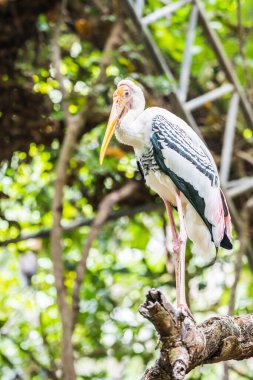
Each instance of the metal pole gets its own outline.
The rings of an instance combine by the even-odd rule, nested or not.
[[[239,95],[242,108],[245,118],[250,128],[253,128],[253,113],[252,108],[249,103],[242,89],[239,81],[234,71],[234,69],[220,41],[220,40],[215,32],[210,26],[207,18],[199,0],[194,0],[194,1],[198,8],[199,14],[199,18],[205,33],[217,56],[219,62],[225,73],[229,81],[231,81],[235,87],[235,88]]]
[[[176,81],[167,64],[165,59],[157,46],[148,29],[145,25],[143,25],[140,19],[136,13],[135,9],[130,1],[131,0],[121,0],[122,6],[126,8],[141,33],[141,36],[152,58],[158,72],[167,76],[171,83],[172,89],[171,97],[173,97],[173,102],[179,111],[181,117],[194,129],[197,134],[201,137],[201,133],[194,119],[189,111],[185,109],[184,105],[181,101],[178,95],[176,85],[175,87]]]
[[[182,102],[185,102],[187,96],[190,74],[191,63],[192,57],[192,46],[194,41],[196,25],[197,24],[198,12],[196,5],[193,5],[191,15],[190,14],[189,27],[188,29],[186,43],[184,51],[184,55],[181,69],[179,83],[179,96]]]
[[[233,146],[235,133],[236,121],[239,103],[239,95],[235,92],[232,97],[230,103],[226,123],[221,156],[220,178],[223,186],[226,187],[229,176],[230,169],[231,163]]]
[[[244,178],[244,180],[241,184],[237,186],[227,190],[227,193],[229,197],[233,198],[237,196],[242,194],[243,193],[252,189],[253,187],[253,178]]]
[[[143,11],[145,0],[136,0],[135,3],[135,9],[138,16],[141,17],[143,13]]]
[[[167,6],[166,6],[151,13],[143,18],[142,17],[142,22],[145,26],[146,25],[150,24],[161,18],[169,15],[173,13],[188,3],[192,2],[190,1],[192,0],[182,0],[175,3],[172,3]]]
[[[234,88],[232,84],[227,83],[218,88],[217,88],[202,95],[193,99],[192,99],[185,103],[185,106],[187,110],[192,110],[197,108],[201,106],[207,102],[209,102],[221,97],[228,93],[233,92]]]

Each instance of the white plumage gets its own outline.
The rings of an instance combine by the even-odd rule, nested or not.
[[[184,241],[185,229],[188,236],[193,243],[193,252],[203,255],[214,250],[214,245],[231,249],[231,221],[225,199],[221,191],[218,173],[214,160],[205,144],[187,123],[169,111],[158,107],[145,108],[145,101],[142,89],[130,80],[123,80],[118,85],[114,95],[114,103],[101,152],[101,162],[114,131],[117,138],[122,143],[133,146],[136,156],[145,178],[147,185],[164,199],[169,216],[174,239],[174,253],[178,255]],[[170,205],[178,208],[180,223],[180,234],[176,232]],[[179,297],[185,303],[184,297],[178,293]],[[183,274],[177,281],[183,280]]]

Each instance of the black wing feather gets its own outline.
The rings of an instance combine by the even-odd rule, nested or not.
[[[152,123],[152,133],[156,135],[159,142],[174,151],[185,159],[189,162],[203,175],[209,179],[211,187],[218,187],[218,179],[217,170],[208,156],[201,146],[196,146],[193,142],[190,136],[187,135],[186,131],[181,128],[176,124],[174,124],[161,115],[154,116]]]
[[[194,188],[191,184],[186,181],[171,170],[165,165],[164,158],[162,152],[163,147],[160,143],[156,133],[153,133],[151,137],[151,142],[153,146],[153,153],[156,161],[161,171],[170,177],[170,178],[180,191],[182,192],[198,213],[206,225],[212,237],[212,225],[207,219],[204,214],[205,208],[205,202],[203,198],[199,196],[198,192]],[[213,236],[212,239],[213,241]]]
[[[141,164],[137,159],[136,164],[137,162],[137,166],[143,180],[145,180],[145,177],[144,172],[142,168]]]
[[[210,185],[213,187],[218,187],[218,178],[216,170],[209,158],[201,148],[197,148],[193,146],[191,138],[178,126],[173,124],[161,115],[158,115],[153,119],[151,140],[155,161],[161,171],[168,175],[173,182],[181,192],[182,192],[198,213],[206,225],[211,235],[212,240],[213,242],[212,225],[205,216],[205,201],[190,183],[186,181],[171,170],[165,163],[162,151],[164,144],[181,155],[195,166],[195,168],[207,177],[210,181]],[[225,230],[223,239],[220,243],[220,246],[227,249],[231,249],[232,245]],[[228,209],[222,193],[222,199],[225,217],[228,214]]]

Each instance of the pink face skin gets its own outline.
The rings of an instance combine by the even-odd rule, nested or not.
[[[132,93],[133,92],[131,88],[127,85],[125,84],[121,84],[115,91],[113,95],[113,107],[114,109],[114,105],[119,111],[118,116],[119,122],[121,119],[127,112],[131,107]],[[124,111],[123,113],[121,112]]]

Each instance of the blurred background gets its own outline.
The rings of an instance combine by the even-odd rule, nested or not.
[[[161,200],[147,189],[138,171],[132,150],[113,140],[102,168],[98,162],[99,151],[110,110],[113,92],[118,81],[126,77],[136,80],[143,86],[148,106],[161,106],[177,113],[199,130],[212,153],[219,168],[223,165],[223,184],[229,200],[234,226],[234,251],[220,250],[216,262],[210,266],[208,259],[191,256],[191,242],[187,247],[187,290],[190,307],[198,323],[213,315],[252,313],[253,282],[252,215],[253,136],[251,115],[253,98],[253,3],[245,0],[213,0],[200,2],[208,24],[196,13],[195,20],[191,1],[182,1],[176,10],[175,2],[168,0],[125,1],[89,0],[60,1],[56,0],[0,0],[0,128],[1,132],[0,169],[0,379],[64,379],[64,362],[67,357],[72,369],[65,379],[108,380],[138,380],[159,354],[155,349],[157,339],[153,327],[139,315],[138,308],[150,288],[159,287],[173,303],[175,299],[175,282],[173,261],[169,252],[167,221]],[[225,380],[253,379],[253,360],[206,365],[191,372],[186,379]],[[106,195],[113,191],[117,192],[129,182],[134,184],[135,190],[108,208]],[[228,71],[223,65],[208,35],[209,27],[218,35],[222,43],[220,47],[231,63]],[[92,237],[90,225],[101,208],[107,213]],[[185,102],[205,95],[195,108]],[[234,78],[242,84],[235,95]],[[79,302],[73,307],[73,301],[73,288]],[[223,88],[218,94],[211,92],[218,88]],[[68,347],[72,354],[64,356]]]

